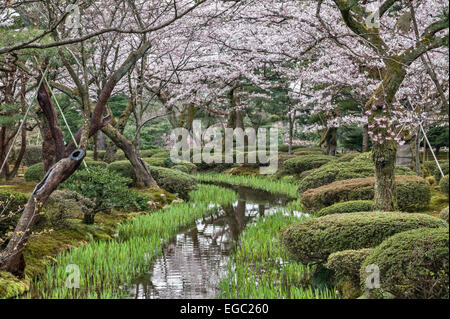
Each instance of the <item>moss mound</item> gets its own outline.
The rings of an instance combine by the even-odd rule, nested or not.
[[[381,244],[382,241],[397,233],[412,229],[424,227],[439,227],[448,226],[443,220],[428,215],[420,214],[397,213],[387,212],[364,212],[366,213],[343,214],[337,214],[311,219],[304,222],[294,224],[282,230],[281,235],[282,242],[287,248],[290,253],[302,264],[318,264],[325,263],[329,255],[336,252],[346,250],[357,250],[365,248],[371,248]]]
[[[313,189],[309,189],[301,195],[301,202],[309,212],[315,212],[339,202],[357,200],[373,200],[374,196],[375,177],[370,178],[362,178],[339,181]],[[423,209],[427,207],[431,198],[431,189],[428,183],[422,178],[415,176],[396,176],[396,196],[398,209],[402,211],[415,211]]]
[[[315,215],[319,217],[334,214],[350,213],[359,212],[367,212],[371,211],[374,203],[372,200],[357,200],[355,201],[341,202],[322,209],[315,214]]]
[[[363,286],[367,275],[365,271],[367,265],[377,265],[380,271],[380,288],[384,291],[392,294],[397,298],[431,299],[440,298],[449,299],[449,230],[448,225],[445,227],[430,229],[417,229],[404,232],[395,235],[386,240],[373,250],[363,263],[360,271],[361,277],[361,283]]]
[[[29,289],[29,280],[21,280],[17,278],[13,275],[8,272],[0,272],[0,299],[4,299],[13,298],[23,294]]]
[[[317,168],[329,162],[334,159],[332,156],[311,154],[309,155],[300,156],[290,159],[286,160],[283,164],[283,169],[286,173],[291,174],[301,174],[302,172]]]

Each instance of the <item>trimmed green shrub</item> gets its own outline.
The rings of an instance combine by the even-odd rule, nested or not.
[[[151,157],[165,158],[170,157],[170,151],[166,150],[160,150],[157,152],[153,153],[153,155]]]
[[[292,153],[296,156],[316,155],[323,155],[323,152],[320,150],[304,150],[300,149],[295,151]]]
[[[367,257],[373,250],[373,248],[365,248],[358,250],[348,250],[336,252],[331,254],[328,258],[327,262],[325,266],[329,269],[334,270],[337,274],[349,276],[357,279],[357,284],[359,284],[359,271],[363,262]]]
[[[43,162],[42,147],[43,146],[27,146],[22,160],[22,164],[28,167],[35,164]]]
[[[285,144],[281,144],[283,145],[279,145],[278,150],[280,152],[288,152],[289,150],[289,145]],[[305,147],[298,145],[292,145],[292,150],[303,149],[305,149]]]
[[[156,148],[158,149],[144,150],[140,150],[139,155],[143,158],[147,158],[151,157],[156,154],[159,153],[164,150],[160,148]]]
[[[155,166],[166,167],[167,164],[169,164],[165,162],[166,158],[154,157],[150,157],[152,158],[145,158],[143,159],[146,164],[151,166]]]
[[[291,254],[302,264],[318,264],[325,263],[329,255],[336,252],[346,250],[357,250],[365,248],[373,248],[380,244],[389,237],[397,233],[413,229],[424,227],[448,227],[445,221],[438,218],[423,214],[413,214],[394,212],[362,212],[364,213],[342,214],[336,214],[312,219],[291,225],[281,230],[281,240]]]
[[[142,211],[148,208],[147,203],[148,199],[143,195],[133,190],[128,189],[127,185],[131,182],[128,178],[123,177],[116,173],[100,167],[92,167],[87,170],[78,170],[66,181],[61,186],[65,188],[76,192],[88,198],[94,202],[94,206],[90,214],[85,214],[85,223],[89,224],[94,222],[94,217],[97,212],[113,209],[117,209],[129,211]]]
[[[369,178],[363,178],[351,179],[339,181],[313,189],[308,190],[301,195],[301,201],[308,212],[315,212],[339,202],[357,200],[373,200],[374,196],[375,177]],[[427,207],[431,198],[431,190],[429,184],[422,178],[415,176],[396,176],[397,207],[400,211],[416,211]]]
[[[0,238],[6,233],[14,229],[20,217],[21,212],[28,200],[28,195],[19,192],[8,190],[0,190]]]
[[[179,164],[181,165],[176,165],[172,167],[172,169],[177,170],[184,173],[189,174],[189,171],[187,167],[183,165]]]
[[[384,292],[392,293],[396,298],[433,299],[442,298],[449,299],[449,229],[447,224],[445,227],[435,228],[426,228],[411,230],[397,234],[384,241],[377,247],[373,251],[364,261],[360,270],[361,280],[361,286],[365,284],[367,274],[365,270],[368,265],[376,264],[380,272],[380,289]]]
[[[436,167],[434,168],[433,175],[434,176],[437,183],[439,183],[442,177],[442,175],[439,169],[436,164]],[[441,164],[441,168],[445,176],[449,174],[449,162],[447,161],[445,162],[439,163]]]
[[[339,156],[337,155],[335,160],[333,161],[337,163],[349,162],[358,157],[362,154],[360,153],[349,153]]]
[[[114,172],[123,177],[127,178],[131,180],[130,186],[134,184],[136,180],[135,172],[134,171],[131,164],[128,160],[123,160],[125,161],[116,161],[112,163],[111,163],[107,166],[107,170],[111,172]]]
[[[448,197],[449,197],[449,176],[448,174],[442,178],[439,184],[440,187],[440,191]]]
[[[188,193],[197,188],[197,183],[195,177],[179,171],[162,167],[150,166],[149,164],[147,167],[158,185],[160,187],[171,193],[177,193],[179,197],[186,200],[189,198]],[[114,172],[124,177],[131,179],[130,185],[134,184],[136,180],[133,168],[129,161],[119,161],[109,164],[107,169],[112,172]],[[148,164],[145,158],[144,161]]]
[[[86,164],[87,164],[88,168],[95,167],[97,167],[106,168],[108,164],[104,162],[100,161],[95,161],[91,160],[87,159],[89,160],[85,160]],[[86,166],[82,163],[79,167],[78,169],[84,169],[85,167]]]
[[[172,193],[185,200],[189,200],[189,192],[193,190],[197,189],[197,183],[196,178],[192,176],[177,170],[160,167],[150,166],[148,168],[159,187],[164,189],[167,191]]]
[[[448,223],[449,223],[449,207],[447,207],[443,209],[440,213],[440,218],[444,220]]]
[[[25,171],[24,178],[27,181],[33,181],[37,182],[41,181],[44,177],[45,176],[44,165],[41,161],[40,163],[39,163],[32,165]]]
[[[186,167],[188,171],[188,173],[196,173],[197,171],[197,166],[195,164],[188,162],[181,162],[178,164],[176,165],[182,165]]]
[[[339,288],[346,298],[357,297],[361,296],[360,283],[360,269],[362,264],[367,257],[373,250],[373,248],[366,248],[358,250],[346,250],[333,253],[329,256],[325,267],[332,270],[335,272],[335,280],[338,288]]]
[[[347,213],[362,212],[367,212],[371,211],[374,204],[373,200],[355,200],[357,201],[340,202],[324,208],[317,212],[315,215],[319,217],[328,215],[337,214]]]
[[[302,193],[309,189],[320,187],[336,181],[349,179],[371,177],[375,175],[375,167],[371,159],[361,154],[349,161],[343,162],[333,161],[313,170],[308,176],[301,180],[299,184],[298,192]],[[416,175],[413,171],[406,167],[402,166],[396,166],[395,171],[396,175]]]
[[[304,156],[300,156],[287,160],[283,164],[283,170],[289,174],[300,174],[305,171],[317,168],[333,160],[333,156],[319,155],[306,155]]]
[[[61,189],[53,192],[45,203],[44,208],[45,213],[48,220],[52,226],[61,228],[67,225],[67,218],[75,218],[79,215],[84,216],[89,215],[94,207],[94,202],[75,191],[67,189]]]

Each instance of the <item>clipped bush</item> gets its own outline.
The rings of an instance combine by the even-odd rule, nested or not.
[[[156,154],[159,153],[164,150],[160,148],[156,148],[158,149],[142,150],[140,150],[139,155],[143,158],[147,158],[151,157]]]
[[[447,161],[445,162],[440,162],[441,168],[445,176],[449,174],[449,162]],[[442,178],[442,176],[441,172],[437,166],[437,164],[435,168],[434,169],[433,174],[438,184]]]
[[[179,197],[185,200],[189,200],[189,192],[193,190],[197,189],[197,183],[196,178],[192,176],[177,170],[161,167],[149,166],[148,168],[159,187],[171,193],[175,194]]]
[[[350,153],[344,154],[339,156],[337,155],[335,160],[333,161],[337,163],[349,162],[358,157],[362,154],[360,153],[359,153],[353,152],[355,153]]]
[[[154,166],[167,167],[165,166],[169,164],[166,162],[166,158],[152,157],[150,158],[145,158],[143,159],[147,165]],[[170,158],[169,159],[170,161]]]
[[[374,196],[375,177],[369,178],[361,178],[344,180],[335,182],[316,188],[308,190],[301,195],[301,201],[305,208],[310,212],[315,212],[339,202],[358,200],[373,200]],[[429,184],[422,178],[415,176],[397,176],[396,179],[397,206],[400,211],[416,211],[427,207],[431,198],[431,190]]]
[[[176,165],[172,167],[172,169],[177,170],[184,173],[189,174],[189,171],[187,167],[183,165],[179,164],[181,165]]]
[[[115,173],[130,180],[131,180],[130,186],[134,184],[136,180],[136,178],[135,173],[131,164],[128,160],[125,160],[121,161],[116,161],[107,165],[107,170]]]
[[[443,209],[440,213],[440,218],[444,220],[448,223],[449,223],[449,208],[447,205],[447,207]]]
[[[397,298],[405,299],[409,298],[418,299],[426,299],[449,298],[449,229],[447,224],[445,227],[416,229],[396,234],[382,242],[379,246],[374,249],[364,261],[360,270],[361,278],[361,285],[364,286],[367,274],[365,270],[368,265],[376,264],[380,272],[380,288],[383,292],[387,292],[393,294]]]
[[[440,187],[440,191],[448,197],[449,197],[449,176],[448,174],[442,178],[439,184]]]
[[[196,189],[197,185],[195,177],[179,171],[167,168],[147,165],[147,167],[160,188],[162,188],[169,192],[178,194],[180,198],[187,200],[189,198],[188,193],[192,190]],[[136,180],[133,168],[129,161],[117,161],[119,162],[114,162],[108,165],[107,169],[110,171],[130,179],[130,185],[134,184]],[[148,164],[145,158],[144,161]]]
[[[25,171],[24,178],[27,181],[33,181],[37,182],[41,181],[44,177],[45,176],[44,165],[42,162],[32,165]]]
[[[164,158],[164,159],[168,157],[170,157],[170,151],[166,150],[158,150],[157,152],[153,153],[154,154],[150,157]]]
[[[333,156],[319,155],[314,155],[310,155],[300,156],[287,160],[283,164],[283,170],[289,174],[301,174],[302,172],[317,168],[333,160]]]
[[[281,144],[283,145],[279,145],[278,150],[280,152],[288,152],[289,150],[289,145],[287,144]],[[305,147],[298,145],[292,145],[292,150],[303,149],[305,149]]]
[[[35,164],[43,162],[42,147],[43,146],[27,146],[22,160],[22,164],[28,167]]]
[[[317,212],[315,215],[319,217],[328,215],[337,214],[349,213],[360,212],[367,212],[371,211],[374,203],[372,200],[355,200],[357,201],[340,202],[324,208]]]
[[[88,160],[90,159],[86,160],[85,161],[87,165],[89,167],[87,168],[96,167],[106,168],[108,164],[104,162],[100,161]],[[79,169],[84,169],[85,167],[86,166],[82,163],[79,167]]]
[[[349,161],[337,162],[339,161],[333,161],[313,170],[308,176],[301,180],[299,184],[298,192],[302,193],[309,189],[320,187],[331,183],[337,181],[349,179],[371,177],[375,175],[375,167],[371,159],[366,155],[360,154]],[[413,171],[406,167],[402,166],[396,166],[395,171],[396,175],[416,175]]]
[[[351,250],[356,250],[375,247],[394,234],[417,228],[426,227],[432,228],[439,227],[448,227],[445,221],[438,218],[423,214],[412,214],[396,212],[362,212],[364,213],[342,214],[337,214],[316,218],[293,224],[281,230],[281,240],[291,254],[302,264],[320,264],[325,263],[329,255],[338,251]]]
[[[67,218],[79,217],[77,215],[85,216],[91,214],[94,207],[94,202],[75,191],[67,189],[55,190],[48,199],[44,206],[46,216],[53,227],[63,227],[67,225]]]
[[[128,189],[127,185],[132,181],[104,168],[98,167],[93,167],[88,170],[78,170],[66,181],[61,186],[65,188],[77,192],[93,201],[94,205],[90,213],[84,215],[84,220],[86,224],[90,224],[94,223],[95,214],[101,211],[107,211],[111,209],[117,209],[129,211],[140,211],[148,209],[147,204],[148,199],[143,195],[133,190]]]
[[[373,250],[373,248],[366,248],[358,250],[346,250],[333,253],[329,256],[325,267],[335,272],[335,278],[337,285],[346,297],[357,297],[361,295],[360,286],[360,269],[362,264],[367,257]]]
[[[20,217],[21,212],[28,200],[28,195],[19,192],[8,190],[0,190],[0,238],[6,233],[14,229]]]
[[[320,150],[304,150],[300,149],[293,152],[293,154],[297,156],[315,155],[323,155],[323,152]]]

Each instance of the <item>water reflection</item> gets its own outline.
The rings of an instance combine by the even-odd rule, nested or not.
[[[248,189],[237,189],[239,200],[231,206],[221,208],[211,215],[196,221],[196,226],[177,236],[176,239],[166,247],[161,257],[157,259],[149,273],[139,277],[134,280],[129,291],[130,297],[140,299],[189,299],[214,298],[216,294],[216,285],[227,270],[228,256],[246,225],[257,216],[264,216],[275,212],[281,206],[285,204],[286,199],[277,198],[265,193],[248,191]]]

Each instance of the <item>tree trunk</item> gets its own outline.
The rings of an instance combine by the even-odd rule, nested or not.
[[[150,172],[147,168],[145,164],[142,160],[136,153],[131,142],[126,139],[119,131],[109,124],[101,129],[114,143],[117,146],[122,149],[125,155],[132,165],[135,173],[136,179],[136,186],[141,188],[146,187],[152,187],[157,185]]]
[[[368,132],[369,132],[368,124],[365,124],[364,127],[363,135],[362,148],[362,152],[364,153],[369,151],[369,136]]]
[[[39,218],[40,209],[52,192],[77,169],[85,156],[84,150],[75,150],[71,156],[60,161],[48,171],[44,178],[35,188],[21,216],[14,232],[6,248],[0,253],[0,260],[1,270],[10,272],[19,277],[23,277],[24,273],[25,263],[23,256],[23,250],[28,239],[31,234],[33,227]]]
[[[403,66],[392,60],[385,71],[385,76],[382,82],[366,105],[366,109],[370,111],[369,119],[369,123],[374,125],[374,136],[377,136],[377,140],[373,142],[372,151],[372,156],[375,167],[375,174],[376,180],[375,185],[374,210],[389,211],[394,210],[396,205],[395,192],[395,175],[394,171],[395,167],[397,150],[397,144],[387,132],[388,127],[382,127],[375,119],[385,118],[382,123],[387,125],[388,121],[386,117],[394,99],[395,95],[405,76],[405,72]],[[392,126],[391,130],[396,130]]]
[[[65,152],[64,137],[62,131],[58,125],[58,120],[56,112],[48,89],[45,83],[42,83],[38,91],[37,99],[43,114],[41,117],[43,120],[43,128],[45,135],[43,133],[44,141],[43,146],[44,168],[46,172],[57,162],[65,157]],[[38,83],[40,82],[42,75],[41,73],[37,78]]]

